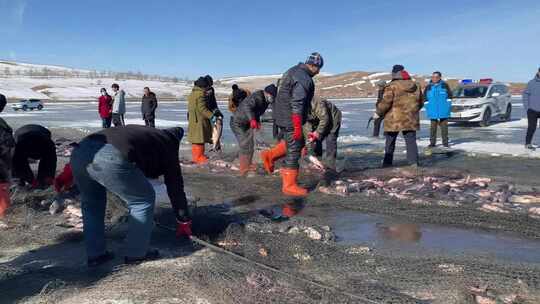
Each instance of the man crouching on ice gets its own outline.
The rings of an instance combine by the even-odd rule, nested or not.
[[[106,190],[111,191],[127,203],[129,210],[129,226],[125,244],[125,264],[131,264],[159,258],[159,251],[149,249],[152,228],[155,200],[155,192],[148,178],[154,179],[163,175],[167,190],[178,224],[180,234],[191,235],[191,223],[188,212],[187,203],[179,159],[179,145],[185,131],[180,127],[162,130],[140,126],[130,125],[125,127],[107,129],[90,135],[82,140],[72,154],[71,165],[75,182],[80,191],[84,228],[84,234],[89,267],[98,266],[114,258],[114,255],[106,250],[104,230],[104,221],[106,206]]]

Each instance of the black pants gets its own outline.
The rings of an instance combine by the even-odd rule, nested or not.
[[[125,126],[124,117],[124,115],[122,114],[113,113],[112,116],[112,121],[115,127],[124,126]]]
[[[379,118],[374,120],[374,126],[373,133],[373,137],[379,137],[380,133],[381,126],[383,122],[384,118],[385,117],[381,117]]]
[[[311,147],[309,152],[318,157],[322,157],[323,153],[323,141],[326,146],[325,157],[325,161],[328,168],[335,169],[336,162],[337,156],[337,140],[339,136],[339,129],[334,132],[329,134],[325,137],[319,140],[312,143]]]
[[[437,140],[437,130],[440,126],[441,132],[442,140],[444,147],[448,146],[449,142],[448,135],[448,119],[433,119],[431,120],[430,139],[430,144],[435,147]]]
[[[107,117],[109,118],[102,118],[102,128],[110,128],[111,126],[112,121],[112,117]]]
[[[407,158],[409,165],[418,164],[418,149],[416,141],[416,131],[402,131],[406,144]],[[396,142],[397,137],[400,132],[386,132],[385,134],[386,140],[385,153],[383,165],[388,166],[392,165]]]
[[[538,120],[540,117],[540,112],[538,112],[530,109],[527,111],[528,125],[526,136],[526,144],[528,145],[532,143],[532,140],[537,128],[538,124]]]
[[[38,158],[31,157],[34,159],[39,159],[38,174],[36,179],[40,185],[44,185],[48,179],[54,179],[56,171],[57,159],[56,155],[56,151],[49,153]],[[16,151],[13,160],[13,177],[18,178],[23,182],[32,183],[35,177],[29,163],[29,158],[21,152]]]
[[[255,143],[254,136],[254,130],[250,128],[250,122],[238,121],[231,117],[230,125],[231,129],[235,136],[238,142],[239,146],[239,153],[243,155],[247,155],[249,158],[253,157]]]
[[[301,152],[304,146],[305,146],[305,142],[304,138],[298,141],[293,139],[294,130],[293,128],[283,127],[279,127],[279,133],[278,138],[285,140],[287,148],[287,153],[284,162],[284,167],[288,169],[299,169],[299,160],[301,156]]]
[[[155,128],[155,118],[151,118],[149,119],[144,119],[145,123],[146,126],[149,127]]]

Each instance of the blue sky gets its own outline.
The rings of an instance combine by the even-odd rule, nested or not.
[[[311,51],[319,51],[327,61],[324,71],[334,73],[357,70],[374,71],[387,71],[396,63],[403,63],[410,72],[427,74],[439,69],[446,75],[478,78],[490,76],[504,81],[525,81],[532,77],[540,64],[540,0],[508,1],[463,1],[391,1],[305,1],[283,0],[261,1],[233,0],[224,1],[124,0],[107,1],[39,0],[0,0],[0,58],[36,63],[55,64],[101,70],[130,71],[192,77],[207,73],[217,76],[281,73],[290,66],[305,58]]]

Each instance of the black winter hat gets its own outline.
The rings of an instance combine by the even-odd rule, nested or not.
[[[171,135],[175,138],[178,139],[179,143],[181,141],[184,135],[184,129],[180,127],[176,127],[172,128],[164,129],[164,131]]]
[[[394,65],[392,70],[392,74],[393,72],[394,74],[402,71],[405,69],[403,65]]]
[[[206,89],[206,88],[210,87],[210,86],[207,80],[203,77],[199,77],[194,83],[194,85],[200,88]]]
[[[213,78],[209,75],[207,75],[203,78],[205,78],[209,85],[209,86],[213,86]]]
[[[278,89],[274,84],[270,84],[272,85],[269,85],[263,90],[267,93],[273,96],[274,97],[276,97]]]
[[[239,88],[237,84],[233,84],[232,86],[232,90],[238,90]]]

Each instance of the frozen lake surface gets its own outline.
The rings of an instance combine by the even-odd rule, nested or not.
[[[523,112],[523,108],[519,99],[514,99],[514,104],[511,122],[494,122],[490,127],[482,128],[476,125],[451,124],[449,132],[452,147],[455,149],[478,153],[533,157],[540,157],[540,152],[527,152],[523,146],[527,124]],[[99,130],[101,123],[97,113],[97,103],[67,102],[46,103],[44,111],[15,112],[9,107],[1,115],[12,127],[16,128],[25,124],[36,123],[52,128],[59,128],[64,127],[81,129],[89,131]],[[381,150],[384,145],[384,140],[370,137],[372,130],[366,129],[367,123],[374,110],[375,99],[363,99],[365,100],[334,101],[343,112],[343,119],[340,137],[340,149],[352,149]],[[161,102],[158,107],[156,123],[158,127],[166,127],[181,126],[187,129],[187,102],[183,101],[175,102]],[[141,117],[139,103],[127,103],[126,123],[131,124],[143,124]],[[229,115],[225,101],[220,103],[220,107],[225,115],[224,142],[228,144],[235,144],[235,139],[229,128]],[[429,142],[429,121],[422,111],[421,130],[418,135],[420,146],[426,146]],[[271,132],[270,126],[266,126],[265,131],[267,135]]]

